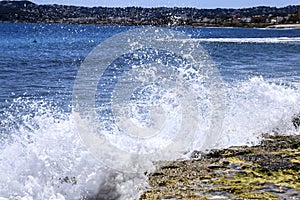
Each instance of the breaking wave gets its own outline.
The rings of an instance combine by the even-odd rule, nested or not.
[[[184,39],[184,42],[199,42],[222,43],[285,43],[296,42],[300,42],[300,37],[273,37],[267,38],[263,37],[265,38],[200,38]],[[176,41],[178,40],[182,41],[182,39],[175,39]],[[168,41],[174,39],[167,39]],[[167,40],[165,39],[164,39],[162,40]]]
[[[137,199],[146,185],[146,177],[142,174],[125,174],[105,167],[95,159],[82,143],[79,137],[71,114],[44,100],[35,100],[23,98],[17,98],[1,115],[1,121],[0,176],[0,196],[6,199]],[[300,96],[299,89],[273,83],[260,77],[255,77],[248,80],[240,81],[227,86],[226,113],[223,124],[221,136],[217,141],[216,148],[227,147],[232,145],[253,144],[257,143],[262,134],[276,132],[291,134],[299,133],[292,124],[292,118],[300,112]],[[201,148],[203,136],[209,137],[204,129],[197,137],[189,151]],[[203,97],[205,101],[210,100]],[[122,138],[122,134],[117,137]]]

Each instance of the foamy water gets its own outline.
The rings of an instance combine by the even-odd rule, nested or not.
[[[3,198],[12,199],[85,199],[99,197],[114,199],[118,197],[122,199],[136,199],[146,185],[146,178],[142,175],[136,175],[124,174],[105,167],[94,158],[81,142],[70,114],[62,112],[56,107],[45,101],[38,101],[23,99],[17,99],[10,107],[19,109],[6,109],[1,117],[4,130],[1,136],[10,135],[5,139],[1,139],[3,144],[0,151],[0,193]],[[227,107],[221,135],[215,147],[227,147],[231,145],[240,145],[257,143],[262,134],[275,132],[291,134],[298,133],[290,122],[300,109],[300,96],[298,90],[268,82],[259,77],[256,77],[246,81],[237,82],[235,86],[227,89]],[[202,144],[203,135],[199,135],[189,150],[203,149]],[[23,110],[34,111],[24,114]],[[210,137],[204,133],[205,137]]]
[[[0,196],[9,199],[92,199],[96,197],[105,199],[122,195],[122,199],[137,197],[139,191],[138,187],[141,182],[141,177],[135,177],[114,172],[102,166],[87,150],[81,142],[70,114],[61,112],[54,106],[52,106],[43,101],[34,101],[23,99],[16,99],[14,104],[23,108],[12,114],[8,109],[4,114],[5,119],[2,123],[6,130],[2,132],[3,137],[6,133],[10,137],[6,139],[2,139],[3,144],[0,151],[0,159],[1,163],[0,168]],[[29,113],[22,113],[23,109],[34,111]]]
[[[247,38],[249,37],[245,38],[202,38],[184,39],[174,39],[176,40],[170,39],[161,39],[161,41],[173,41],[192,42],[205,42],[224,43],[283,43],[296,42],[300,42],[300,37],[276,37],[264,38],[266,37],[261,38],[257,37],[253,38]]]

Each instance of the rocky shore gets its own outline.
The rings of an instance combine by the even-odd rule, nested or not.
[[[141,200],[147,199],[151,200],[156,199],[300,199],[300,135],[285,136],[283,135],[265,135],[260,144],[256,146],[247,146],[231,147],[227,149],[219,150],[212,150],[208,153],[196,152],[193,153],[190,160],[161,162],[156,164],[157,168],[155,172],[148,175],[149,188],[140,196]]]

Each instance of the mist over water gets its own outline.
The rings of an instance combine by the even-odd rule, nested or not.
[[[147,185],[145,174],[131,174],[119,172],[107,167],[97,160],[83,144],[79,136],[71,110],[72,91],[75,78],[81,62],[97,44],[112,35],[128,29],[124,27],[110,27],[42,25],[2,24],[0,34],[2,47],[0,57],[0,106],[2,111],[0,115],[0,178],[0,197],[11,199],[136,199]],[[195,39],[214,38],[213,40],[204,40],[203,46],[217,66],[223,79],[226,97],[225,115],[220,135],[213,147],[221,148],[233,145],[257,144],[264,133],[275,133],[296,134],[300,132],[292,125],[292,118],[300,113],[300,59],[299,55],[300,43],[297,39],[300,33],[296,30],[287,31],[247,29],[248,38],[258,37],[260,39],[249,39],[243,42],[245,29],[205,29],[179,28],[179,30],[191,35]],[[194,89],[198,92],[200,116],[204,123],[188,150],[204,150],[204,140],[210,136],[207,130],[211,114],[209,110],[210,100],[210,90],[198,79],[199,88]],[[140,107],[132,106],[132,116],[138,123],[148,117],[139,113]],[[154,94],[147,97],[153,100],[159,94],[166,97],[171,94],[149,90],[147,94]],[[157,102],[165,100],[165,106],[174,106],[179,103],[168,98],[158,98]],[[217,39],[220,35],[230,37],[225,41]],[[289,38],[284,41],[276,42],[281,37]],[[169,121],[170,125],[176,127],[176,121]],[[122,141],[122,135],[117,135],[117,139]],[[37,40],[37,44],[32,43],[33,38]],[[239,43],[236,38],[241,38]],[[186,154],[181,156],[186,159]],[[276,38],[271,40],[267,38]]]

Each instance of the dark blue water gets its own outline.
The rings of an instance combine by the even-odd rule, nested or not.
[[[0,82],[1,88],[0,101],[2,105],[5,100],[22,96],[34,96],[35,98],[44,97],[51,99],[55,99],[63,104],[66,102],[63,98],[67,98],[67,103],[69,105],[70,95],[72,90],[74,79],[82,61],[93,48],[104,39],[125,29],[124,28],[83,26],[56,25],[6,24],[0,24],[1,49],[0,68]]]
[[[62,25],[15,24],[0,24],[0,102],[2,106],[13,98],[24,96],[29,96],[37,98],[42,97],[46,97],[64,105],[70,105],[70,97],[75,77],[81,63],[91,50],[99,44],[103,40],[117,33],[130,29],[129,27]],[[278,30],[256,29],[224,28],[184,28],[180,27],[175,29],[191,35],[194,38],[239,38],[241,42],[207,42],[202,44],[205,50],[209,53],[219,69],[225,80],[230,81],[237,79],[243,79],[260,75],[266,78],[289,78],[293,81],[299,81],[300,71],[300,42],[279,42],[273,43],[268,41],[261,43],[251,42],[243,43],[244,38],[277,38],[282,37],[295,38],[300,37],[300,30]]]

